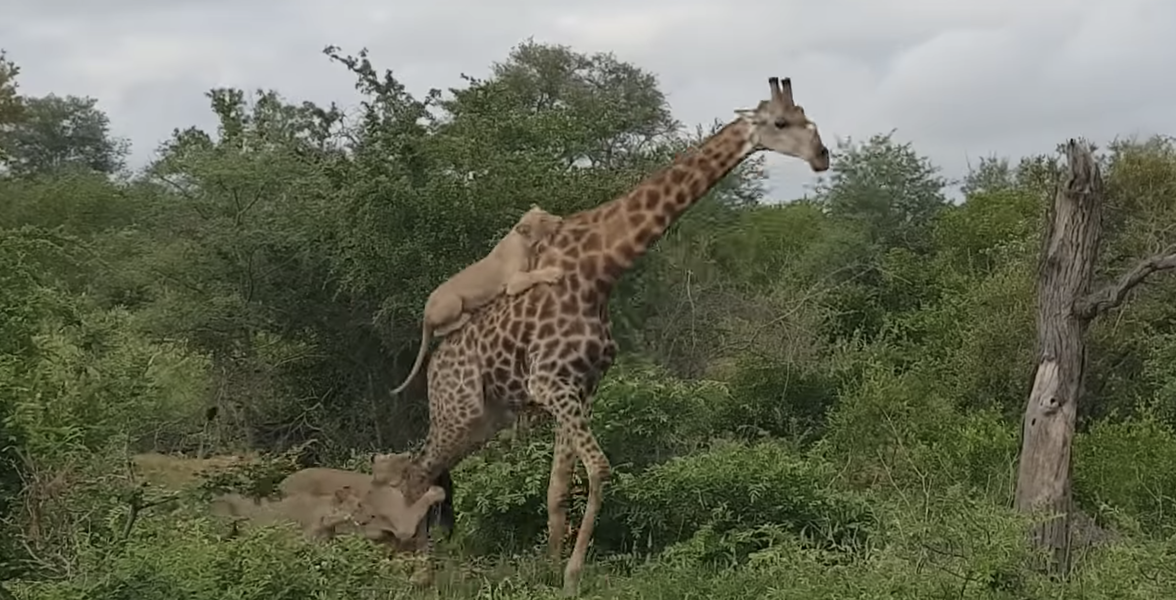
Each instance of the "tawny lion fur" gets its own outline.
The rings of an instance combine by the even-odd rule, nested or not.
[[[432,505],[445,499],[445,491],[434,485],[416,502],[409,506],[400,490],[386,484],[399,484],[408,460],[408,454],[381,455],[373,457],[373,475],[358,472],[319,467],[300,470],[286,477],[278,486],[284,497],[279,500],[262,499],[256,502],[236,494],[225,494],[213,501],[213,513],[246,519],[257,526],[282,521],[293,521],[301,527],[304,534],[311,539],[330,539],[338,533],[360,533],[372,541],[390,543],[407,541],[412,538]]]
[[[554,233],[562,222],[562,217],[548,213],[536,205],[532,206],[496,245],[487,256],[463,269],[436,288],[429,296],[424,308],[421,343],[414,365],[403,383],[392,391],[396,395],[409,385],[421,368],[432,337],[443,337],[461,328],[469,320],[469,312],[490,302],[501,294],[516,295],[539,283],[555,283],[564,275],[559,267],[549,267],[530,271],[536,243]]]

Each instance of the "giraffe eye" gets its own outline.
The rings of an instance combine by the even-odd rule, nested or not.
[[[786,128],[789,124],[785,118],[781,117],[782,118],[777,118],[774,122],[774,124],[777,128],[782,129]]]

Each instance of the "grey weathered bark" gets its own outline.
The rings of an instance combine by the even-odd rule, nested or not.
[[[1176,254],[1157,255],[1143,260],[1115,283],[1091,294],[1090,288],[1100,240],[1103,185],[1100,170],[1089,145],[1071,139],[1065,147],[1068,171],[1055,194],[1043,243],[1039,268],[1037,320],[1037,367],[1023,422],[1023,434],[1014,507],[1025,513],[1044,511],[1047,518],[1034,527],[1030,536],[1034,545],[1050,554],[1050,570],[1064,575],[1069,568],[1071,497],[1071,449],[1085,360],[1085,332],[1090,321],[1103,312],[1121,304],[1131,290],[1153,272],[1176,268]]]

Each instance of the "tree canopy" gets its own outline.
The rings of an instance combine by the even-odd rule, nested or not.
[[[423,302],[435,285],[484,254],[531,203],[564,215],[609,201],[714,129],[678,123],[655,74],[620,58],[527,40],[458,87],[415,95],[364,52],[325,47],[323,59],[350,73],[364,101],[356,112],[285,97],[277,90],[212,89],[206,98],[217,125],[206,130],[180,122],[149,165],[127,165],[128,143],[115,136],[98,98],[22,95],[16,58],[0,53],[0,481],[0,569],[20,598],[217,597],[383,597],[408,585],[361,540],[309,546],[266,529],[228,539],[206,515],[209,489],[258,492],[298,465],[363,466],[369,452],[413,447],[428,424],[423,384],[391,398],[416,355]],[[1033,370],[1035,280],[1045,212],[1059,173],[1057,155],[985,158],[962,180],[963,201],[948,200],[946,176],[915,145],[891,131],[841,145],[828,175],[806,199],[765,198],[760,159],[748,160],[677,223],[614,292],[611,314],[623,354],[594,399],[593,426],[616,470],[595,540],[597,597],[1012,598],[1171,598],[1176,479],[1175,281],[1157,278],[1091,328],[1087,378],[1074,453],[1075,497],[1089,523],[1074,537],[1095,545],[1070,581],[1054,582],[1029,570],[1021,520],[1009,510],[1021,415]],[[549,590],[530,553],[542,544],[552,434],[538,425],[514,441],[496,440],[455,469],[460,522],[451,597],[535,598]],[[1115,142],[1103,152],[1108,196],[1099,279],[1176,242],[1176,144],[1158,132],[1153,137]],[[192,476],[225,454],[257,454],[261,459]]]

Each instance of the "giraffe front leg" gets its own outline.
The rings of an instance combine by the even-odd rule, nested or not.
[[[567,514],[567,499],[570,489],[572,475],[574,471],[576,456],[569,437],[562,428],[557,428],[547,499],[549,539],[549,558],[554,562],[558,562],[562,555],[562,543],[566,532]]]
[[[426,520],[422,519],[415,536],[411,540],[410,547],[413,564],[413,570],[409,580],[412,585],[420,587],[426,587],[432,585],[434,578],[433,558],[434,546],[432,538],[429,534]]]

